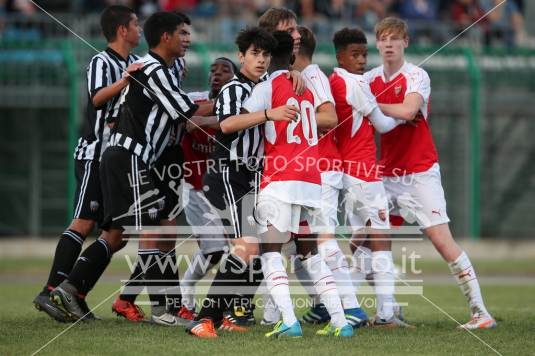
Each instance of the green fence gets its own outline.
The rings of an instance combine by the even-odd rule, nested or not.
[[[475,54],[469,49],[445,49],[433,55],[435,48],[418,48],[408,53],[408,59],[415,64],[422,63],[432,79],[432,93],[430,122],[438,150],[453,232],[458,236],[523,238],[535,236],[535,222],[531,217],[535,199],[533,184],[535,180],[535,143],[530,138],[534,126],[532,101],[535,96],[535,53],[523,51],[507,54],[492,52]],[[2,164],[0,192],[4,198],[0,216],[0,234],[58,234],[70,217],[74,183],[72,164],[72,153],[80,127],[85,123],[84,116],[86,101],[85,67],[96,51],[78,41],[53,41],[44,43],[0,43],[0,118],[1,122],[0,159]],[[188,73],[184,86],[186,90],[206,90],[209,64],[219,55],[235,59],[235,48],[229,45],[200,43],[191,48],[187,55]],[[335,64],[331,46],[320,45],[314,60],[329,74]],[[369,67],[379,65],[380,58],[373,50],[369,56]],[[97,41],[91,44],[102,49],[105,43]],[[147,48],[139,48],[137,53],[143,53]]]

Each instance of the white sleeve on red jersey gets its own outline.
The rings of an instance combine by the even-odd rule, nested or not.
[[[269,79],[268,81],[257,84],[253,89],[248,99],[247,98],[242,107],[250,113],[256,112],[271,108],[272,100],[272,89],[271,82]]]
[[[327,76],[321,71],[317,65],[313,65],[315,66],[311,68],[302,72],[308,89],[311,91],[314,96],[316,106],[320,106],[324,103],[329,102],[334,105],[335,103]]]
[[[430,79],[426,71],[419,67],[413,66],[412,70],[406,74],[407,86],[405,96],[411,93],[416,93],[420,94],[426,103],[429,99],[431,91],[431,86]]]
[[[367,116],[377,107],[377,103],[375,98],[371,91],[370,87],[368,83],[362,80],[351,80],[352,84],[348,89],[348,102],[363,116]]]

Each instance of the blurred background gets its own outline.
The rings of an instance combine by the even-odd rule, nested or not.
[[[184,84],[187,91],[207,89],[209,65],[213,59],[222,55],[235,59],[234,37],[241,28],[255,23],[259,15],[272,6],[290,7],[298,14],[300,23],[311,27],[320,42],[314,59],[329,76],[335,64],[334,49],[331,43],[332,33],[345,26],[359,26],[367,32],[370,44],[369,69],[381,62],[374,47],[373,25],[382,18],[393,13],[408,20],[411,33],[410,61],[416,64],[423,62],[432,80],[432,93],[430,122],[438,150],[453,232],[457,236],[475,239],[505,239],[510,242],[535,237],[535,140],[530,138],[535,131],[535,21],[535,1],[509,0],[451,44],[435,53],[444,44],[501,1],[493,0],[342,0],[322,1],[166,0],[111,1],[101,0],[49,0],[34,1],[99,50],[106,48],[99,29],[99,13],[106,5],[119,3],[132,6],[142,19],[158,10],[180,10],[190,15],[193,23],[193,46],[187,54],[188,75]],[[82,125],[87,101],[85,69],[95,51],[27,0],[0,0],[0,237],[30,236],[35,237],[58,236],[71,219],[74,182],[72,153]],[[144,42],[135,51],[141,55],[147,50]]]

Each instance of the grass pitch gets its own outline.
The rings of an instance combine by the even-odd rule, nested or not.
[[[294,340],[279,340],[265,339],[263,335],[270,327],[256,326],[247,334],[220,333],[220,338],[213,340],[200,340],[186,334],[183,328],[168,328],[144,324],[134,324],[115,317],[111,312],[111,304],[114,298],[115,293],[95,312],[104,320],[90,323],[79,323],[61,335],[39,353],[46,355],[67,354],[90,355],[149,355],[193,355],[275,355],[288,354],[311,355],[403,355],[412,354],[435,355],[467,355],[494,354],[493,350],[468,332],[455,330],[456,324],[421,296],[398,296],[398,301],[408,303],[405,309],[407,319],[417,326],[416,330],[390,330],[360,329],[355,337],[347,339],[321,338],[314,336],[317,326],[304,326],[305,337]],[[33,261],[26,264],[21,261],[10,263],[3,261],[0,270],[0,355],[32,354],[64,330],[71,324],[59,324],[34,309],[31,302],[43,284],[24,278],[18,281],[8,276],[19,269],[19,275],[26,276],[27,268],[33,269],[41,263]],[[474,332],[478,337],[498,352],[505,355],[533,355],[535,351],[533,332],[535,328],[535,315],[533,306],[535,285],[483,285],[482,289],[488,306],[498,322],[498,329]],[[465,322],[468,317],[465,299],[454,284],[433,284],[425,283],[424,296],[460,322]],[[119,288],[119,283],[99,283],[87,300],[92,308]],[[37,272],[38,276],[44,278],[48,269]],[[261,310],[257,310],[257,317],[262,318]],[[305,310],[297,310],[300,315]]]

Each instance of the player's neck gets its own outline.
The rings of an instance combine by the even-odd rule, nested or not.
[[[394,61],[385,61],[383,64],[383,70],[385,78],[388,81],[392,79],[391,77],[400,70],[403,65],[405,61],[403,57],[398,60]]]
[[[240,74],[244,76],[246,78],[255,83],[258,83],[260,79],[260,77],[256,77],[253,75],[252,75],[242,68],[240,71]]]
[[[149,50],[162,58],[166,63],[169,68],[172,64],[173,64],[176,59],[176,57],[174,57],[170,54],[164,49],[159,46],[156,47]]]
[[[108,43],[108,47],[119,54],[122,58],[126,60],[128,57],[132,48],[126,42],[120,41],[116,41]]]
[[[298,57],[297,55],[294,62],[292,65],[292,69],[301,72],[309,65],[311,64],[311,60],[298,55]]]

